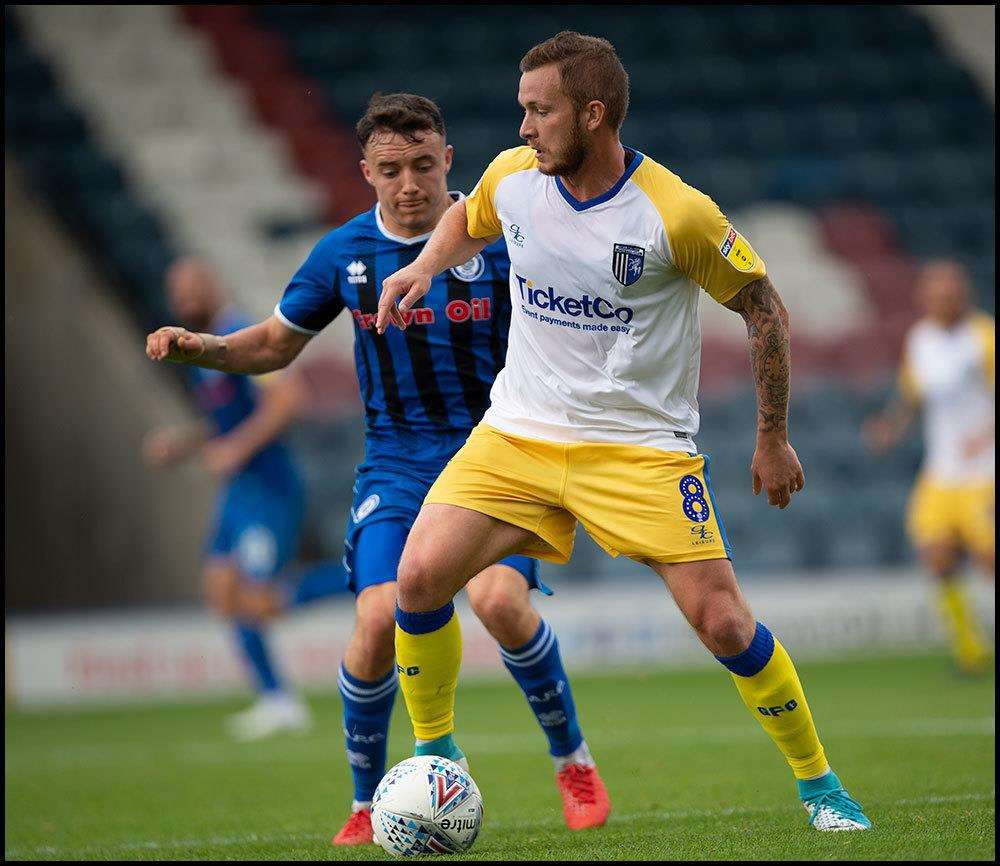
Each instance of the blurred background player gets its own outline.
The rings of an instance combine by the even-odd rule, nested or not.
[[[985,573],[995,577],[995,330],[993,318],[972,306],[969,280],[963,267],[956,261],[940,260],[928,262],[920,273],[917,290],[923,316],[910,330],[905,342],[895,402],[868,423],[865,433],[874,451],[884,453],[901,440],[918,414],[923,414],[924,460],[912,493],[907,517],[908,531],[925,568],[932,573],[938,584],[940,614],[950,639],[953,658],[960,672],[975,673],[986,669],[990,653],[962,584],[960,571],[965,557],[972,559]]]
[[[345,578],[341,566],[325,563],[292,576],[285,573],[298,545],[304,511],[303,485],[282,435],[298,415],[304,398],[304,384],[294,373],[262,386],[246,376],[193,367],[188,368],[188,383],[206,419],[199,425],[159,429],[149,434],[144,443],[144,457],[151,467],[165,467],[198,453],[206,469],[223,483],[203,565],[203,584],[207,602],[216,613],[232,621],[238,648],[249,670],[258,696],[254,706],[227,719],[227,728],[239,739],[256,739],[282,731],[301,731],[311,727],[310,713],[301,698],[291,691],[275,662],[267,641],[265,621],[287,608],[339,592]],[[232,331],[247,324],[227,303],[223,289],[208,266],[192,257],[175,262],[166,275],[168,306],[177,319],[196,330]]]
[[[385,770],[387,733],[398,683],[393,643],[397,567],[411,527],[428,489],[487,409],[492,382],[504,363],[510,314],[509,259],[502,239],[435,279],[425,305],[412,311],[412,328],[381,335],[374,330],[381,280],[416,258],[440,218],[458,195],[448,193],[446,179],[453,158],[440,111],[432,101],[410,94],[375,95],[355,130],[362,152],[361,171],[378,196],[377,205],[324,237],[294,276],[271,319],[224,338],[166,327],[149,336],[149,357],[245,373],[267,372],[283,367],[346,307],[354,316],[356,365],[366,413],[366,455],[358,469],[345,546],[350,585],[357,595],[356,624],[340,670],[347,755],[356,785],[352,813],[333,843],[352,845],[372,842],[370,800]],[[549,742],[567,825],[575,830],[604,824],[611,804],[577,721],[575,705],[554,632],[531,606],[529,590],[549,591],[539,582],[537,560],[513,555],[485,569],[468,584],[471,607],[500,646],[502,660],[522,690]]]

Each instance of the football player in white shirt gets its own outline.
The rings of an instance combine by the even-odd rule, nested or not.
[[[945,260],[929,262],[922,270],[916,287],[924,315],[907,334],[899,378],[898,397],[888,409],[870,421],[865,432],[874,451],[884,453],[903,437],[914,419],[923,411],[924,460],[908,506],[908,531],[925,568],[935,576],[939,589],[939,609],[950,639],[955,665],[963,673],[978,673],[988,668],[989,649],[977,626],[972,607],[964,592],[959,573],[964,557],[972,558],[989,576],[995,576],[995,520],[994,489],[995,455],[995,327],[992,317],[971,307],[968,277],[959,263]]]
[[[525,112],[519,135],[530,145],[502,152],[490,165],[471,196],[450,208],[416,260],[384,281],[376,327],[406,327],[403,315],[425,294],[435,273],[467,260],[501,235],[507,239],[513,309],[506,365],[494,383],[488,413],[430,490],[406,544],[397,575],[396,652],[400,681],[420,752],[459,760],[463,754],[454,741],[454,699],[461,656],[461,636],[451,599],[480,568],[516,551],[562,563],[570,556],[577,520],[606,551],[648,564],[661,578],[705,646],[729,669],[744,702],[788,760],[811,824],[819,830],[866,830],[872,825],[829,766],[794,666],[781,644],[752,614],[736,582],[725,532],[712,492],[707,460],[695,447],[700,356],[699,287],[746,319],[759,406],[757,444],[751,467],[753,491],[767,490],[768,502],[783,509],[804,484],[803,470],[788,440],[789,348],[787,315],[758,255],[709,198],[618,138],[628,104],[628,77],[609,41],[565,31],[536,46],[522,60],[518,101]]]

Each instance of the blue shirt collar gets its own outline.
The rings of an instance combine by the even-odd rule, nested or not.
[[[625,147],[626,167],[624,173],[614,185],[604,193],[596,197],[582,202],[577,199],[567,190],[559,176],[555,178],[556,187],[566,201],[575,211],[580,212],[608,201],[617,195],[643,160],[644,156],[641,152]],[[629,154],[632,154],[631,161],[629,161]]]

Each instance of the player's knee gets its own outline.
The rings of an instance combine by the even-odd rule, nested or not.
[[[394,594],[390,596],[382,592],[370,596],[375,589],[391,588],[391,584],[374,587],[359,598],[357,608],[356,634],[362,653],[377,663],[376,667],[382,667],[393,659],[394,651]]]
[[[203,592],[205,601],[208,607],[218,615],[231,618],[237,613],[237,598],[238,578],[232,570],[224,568],[207,568],[203,574]]]
[[[736,655],[746,649],[753,637],[755,624],[748,610],[733,600],[726,598],[707,605],[700,612],[700,616],[694,624],[701,640],[715,655],[724,656]]]
[[[928,546],[922,551],[925,567],[939,580],[947,580],[953,577],[958,564],[958,552],[950,545],[942,544]]]
[[[531,616],[531,609],[525,585],[517,586],[507,580],[477,578],[469,583],[467,590],[471,606],[476,615],[493,636],[508,635],[517,632],[525,619]],[[510,645],[509,641],[504,642]]]
[[[447,591],[442,588],[446,583],[434,567],[433,559],[418,548],[412,550],[408,548],[401,559],[397,573],[397,591],[399,604],[402,609],[409,611],[426,611],[433,610],[447,604],[451,599]]]

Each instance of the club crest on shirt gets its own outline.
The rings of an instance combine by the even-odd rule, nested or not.
[[[613,247],[612,264],[612,271],[615,277],[622,286],[630,286],[640,278],[643,272],[645,251],[643,247],[619,243],[615,243]]]
[[[482,254],[479,254],[463,264],[457,266],[450,269],[450,272],[457,278],[466,282],[473,282],[481,277],[485,271],[486,266],[484,258]]]

